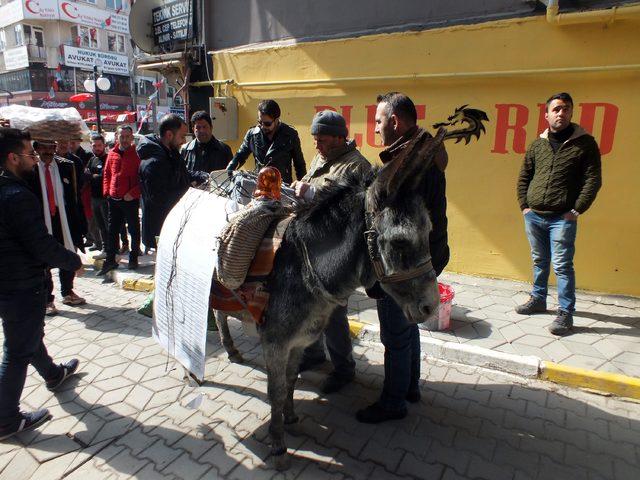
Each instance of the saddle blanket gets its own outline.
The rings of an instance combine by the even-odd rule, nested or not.
[[[210,300],[210,308],[227,312],[248,311],[256,324],[262,324],[264,320],[264,315],[269,299],[269,293],[266,287],[266,281],[273,268],[275,256],[281,245],[284,234],[293,216],[288,216],[283,219],[272,223],[261,242],[249,268],[245,282],[235,290],[228,289],[218,282],[214,280],[212,284]]]

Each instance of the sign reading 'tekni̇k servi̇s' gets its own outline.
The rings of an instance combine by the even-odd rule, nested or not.
[[[155,44],[165,50],[170,49],[178,42],[184,41],[193,36],[194,2],[191,0],[176,0],[167,2],[161,7],[152,8],[153,29]]]

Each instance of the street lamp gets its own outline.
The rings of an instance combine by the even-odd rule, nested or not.
[[[84,88],[91,93],[95,93],[96,115],[96,120],[98,133],[101,133],[101,124],[100,103],[99,90],[106,91],[110,89],[111,84],[108,78],[102,75],[98,78],[98,65],[96,64],[93,68],[93,78],[89,78],[84,81]]]

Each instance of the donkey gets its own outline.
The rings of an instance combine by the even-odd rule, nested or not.
[[[427,328],[434,328],[437,321],[439,298],[436,276],[432,266],[429,246],[430,220],[423,196],[425,172],[432,163],[424,160],[433,157],[444,137],[443,129],[422,148],[422,154],[399,165],[393,161],[366,178],[349,177],[345,180],[320,190],[313,202],[299,207],[284,236],[282,244],[276,255],[272,272],[266,282],[271,296],[265,312],[265,321],[258,328],[268,376],[268,395],[271,407],[270,433],[272,441],[271,452],[277,469],[287,468],[289,463],[284,437],[284,425],[295,423],[298,419],[294,411],[293,394],[303,350],[318,338],[327,325],[330,314],[337,305],[345,305],[349,296],[360,286],[371,287],[378,279],[383,289],[401,306],[408,320],[415,323],[427,322]],[[241,356],[233,344],[226,322],[227,312],[217,312],[216,317],[225,349],[232,359],[241,360]]]

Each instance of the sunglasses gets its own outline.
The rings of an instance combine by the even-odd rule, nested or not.
[[[262,126],[269,127],[273,125],[274,121],[264,121],[258,120],[258,124]]]
[[[21,156],[23,156],[35,158],[39,158],[39,155],[36,153],[16,153],[16,155]]]

